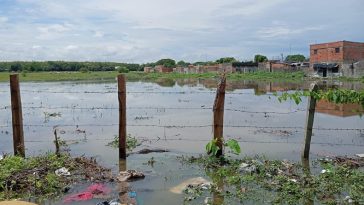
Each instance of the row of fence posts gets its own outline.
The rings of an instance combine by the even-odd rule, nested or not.
[[[18,74],[10,74],[10,81],[11,104],[12,116],[13,141],[14,151],[14,155],[25,157],[25,151],[23,125],[22,109]],[[217,145],[220,149],[216,156],[224,155],[223,136],[224,106],[225,96],[226,78],[223,74],[217,88],[213,109],[213,137],[216,141]],[[119,118],[119,159],[126,159],[127,156],[126,151],[126,142],[127,134],[126,125],[127,127],[126,118],[126,80],[125,75],[121,74],[117,76],[118,88]],[[309,158],[310,147],[314,117],[316,101],[314,97],[308,97],[308,102],[305,126],[304,143],[302,154],[302,158],[307,159]],[[318,86],[314,83],[309,90],[316,91]]]

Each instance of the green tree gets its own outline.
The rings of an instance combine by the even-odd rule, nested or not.
[[[171,59],[162,59],[158,61],[157,60],[156,65],[162,65],[168,68],[172,68],[176,66],[176,64],[175,60]]]
[[[221,58],[217,60],[216,59],[216,63],[230,63],[237,62],[237,60],[233,57],[223,57],[225,58]]]
[[[306,60],[305,56],[300,54],[295,54],[297,55],[288,55],[285,59],[285,61],[290,62],[302,62]]]
[[[268,58],[267,57],[263,55],[257,54],[256,56],[255,54],[254,61],[256,63],[268,61]]]
[[[186,62],[182,60],[180,61],[178,61],[177,64],[179,66],[185,67],[191,64],[187,62]]]
[[[129,69],[125,66],[121,66],[117,69],[118,71],[118,73],[128,73],[129,71]]]
[[[17,62],[16,61],[13,65],[11,65],[10,69],[12,69],[10,70],[14,72],[21,71],[22,67],[21,63]]]

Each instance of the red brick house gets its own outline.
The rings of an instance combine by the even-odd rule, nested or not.
[[[156,72],[164,73],[168,73],[173,72],[173,68],[169,68],[162,65],[158,65],[153,68],[157,71]]]
[[[361,61],[364,61],[364,43],[357,42],[343,41],[334,42],[317,44],[310,45],[310,68],[316,72],[319,75],[323,77],[332,76],[345,76],[358,77],[364,75],[364,68],[360,65],[362,65]]]

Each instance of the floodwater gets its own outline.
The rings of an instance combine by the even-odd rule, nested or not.
[[[205,175],[204,171],[181,164],[175,157],[182,155],[201,154],[205,153],[205,144],[212,139],[212,111],[217,83],[216,80],[185,79],[177,81],[169,80],[159,80],[155,82],[127,82],[127,133],[137,138],[143,144],[135,150],[146,148],[161,148],[171,151],[166,153],[153,153],[145,155],[132,154],[127,159],[127,168],[140,170],[146,173],[146,179],[130,183],[131,188],[136,191],[138,204],[183,204],[183,196],[169,192],[170,188],[175,186],[186,179]],[[95,156],[101,164],[113,169],[116,173],[119,168],[118,161],[118,150],[105,145],[111,141],[118,132],[118,103],[116,82],[49,82],[45,83],[21,83],[21,94],[23,109],[25,143],[27,155],[35,155],[54,150],[53,129],[57,128],[60,138],[70,144],[70,152],[75,155]],[[296,83],[244,81],[228,82],[225,99],[224,136],[227,139],[233,138],[239,141],[242,151],[241,156],[259,154],[274,159],[300,160],[306,115],[307,99],[303,98],[303,102],[297,106],[293,101],[279,102],[272,93],[286,91],[307,89],[311,82]],[[364,120],[358,110],[362,111],[360,105],[334,105],[324,101],[317,102],[311,148],[311,159],[334,155],[351,155],[364,152]],[[0,82],[0,152],[12,153],[12,135],[9,84]],[[341,87],[349,89],[364,89],[361,83],[321,82],[320,88]],[[109,184],[110,188],[115,190],[110,198],[117,197],[117,185]],[[90,202],[73,204],[95,204],[102,199],[95,199]],[[147,163],[152,157],[156,162],[152,165]],[[82,190],[83,184],[71,191]],[[52,204],[62,204],[62,199],[51,203]]]

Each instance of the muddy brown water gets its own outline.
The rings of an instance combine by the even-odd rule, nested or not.
[[[127,160],[127,168],[141,170],[148,176],[143,180],[133,182],[129,185],[136,191],[138,204],[183,204],[183,195],[173,194],[168,190],[186,179],[206,175],[202,170],[181,164],[175,157],[185,154],[190,155],[204,154],[205,145],[212,137],[212,108],[215,96],[216,80],[185,79],[177,81],[139,82],[127,82],[127,132],[144,143],[136,149],[149,148],[160,148],[172,151],[167,153],[153,153],[145,155],[130,155]],[[116,82],[49,82],[45,83],[21,83],[21,93],[23,108],[26,155],[35,155],[54,150],[53,139],[53,127],[56,126],[61,139],[66,140],[73,155],[95,156],[101,164],[112,168],[116,174],[118,167],[118,150],[105,145],[118,133],[118,111],[117,86]],[[242,149],[241,156],[259,154],[274,159],[300,160],[300,155],[303,139],[303,130],[306,114],[307,100],[303,98],[303,102],[297,106],[293,101],[280,102],[271,93],[305,89],[309,87],[310,82],[298,83],[245,81],[228,83],[225,101],[224,137],[237,139]],[[351,155],[364,152],[364,121],[357,111],[362,108],[358,105],[336,105],[322,101],[317,104],[311,148],[311,158],[335,155]],[[9,83],[0,83],[0,152],[12,153],[12,137]],[[358,90],[364,88],[362,83],[320,82],[320,88],[339,87]],[[109,198],[117,197],[119,188],[114,184],[107,184],[113,191]],[[75,193],[89,184],[81,184],[73,187],[70,193]],[[73,204],[95,204],[102,199],[94,199],[86,202],[78,202]],[[63,204],[62,199],[47,202],[47,204]],[[152,166],[146,162],[152,158],[156,161]]]

